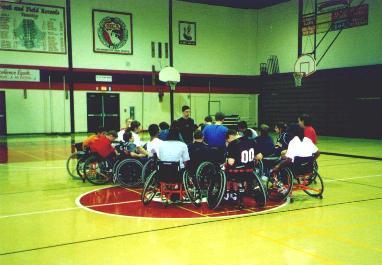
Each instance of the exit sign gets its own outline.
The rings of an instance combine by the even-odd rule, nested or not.
[[[112,76],[110,75],[96,75],[95,80],[96,78],[96,82],[112,82]]]

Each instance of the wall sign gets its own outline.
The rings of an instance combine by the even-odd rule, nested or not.
[[[110,75],[97,75],[95,76],[96,82],[112,82],[112,76]]]
[[[0,4],[0,50],[32,52],[55,53],[62,54],[66,54],[66,34],[65,11],[64,7],[32,4],[16,3],[1,1]]]
[[[129,55],[133,54],[133,45],[132,22],[132,13],[125,13],[101,10],[94,9],[92,14],[93,30],[93,51],[100,53],[109,53],[124,54]]]
[[[318,34],[320,33],[324,33],[330,29],[330,31],[334,31],[366,25],[368,25],[368,4],[362,4],[364,5],[347,8],[341,8],[324,12],[317,14],[317,22],[314,15],[310,15],[302,17],[302,35],[305,36],[314,34],[315,26]]]
[[[36,82],[40,82],[40,70],[34,69],[24,69],[4,68],[0,68],[0,81],[19,81]]]
[[[196,45],[196,22],[179,21],[179,44],[192,45]]]

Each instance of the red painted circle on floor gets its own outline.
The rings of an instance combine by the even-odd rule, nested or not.
[[[190,218],[213,217],[234,216],[236,215],[251,214],[268,210],[284,205],[285,201],[278,202],[268,201],[266,207],[262,208],[257,208],[254,200],[250,199],[245,199],[246,208],[239,210],[237,205],[233,202],[225,202],[216,210],[210,210],[205,202],[202,203],[201,207],[197,208],[190,203],[174,204],[165,207],[163,203],[158,201],[153,201],[148,205],[144,206],[141,201],[140,198],[141,189],[127,189],[120,187],[111,187],[107,188],[103,188],[81,195],[77,200],[77,204],[90,210],[102,213],[126,216],[135,217],[164,218]]]

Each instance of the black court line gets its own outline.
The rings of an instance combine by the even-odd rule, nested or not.
[[[329,152],[321,151],[323,152],[319,152],[322,154],[334,156],[346,157],[353,158],[365,159],[372,160],[382,161],[382,157],[377,157],[363,156],[347,154],[337,153]]]
[[[10,252],[0,253],[0,256],[12,255],[22,253],[41,250],[59,247],[78,244],[104,240],[125,237],[132,236],[157,232],[188,227],[199,225],[228,221],[237,219],[246,218],[252,218],[258,216],[269,215],[294,212],[312,209],[328,207],[356,203],[360,203],[378,200],[382,200],[382,197],[377,197],[374,198],[342,202],[325,205],[321,205],[301,208],[280,211],[274,212],[276,211],[271,212],[261,213],[254,215],[249,215],[218,219],[207,221],[168,227],[129,233],[103,237],[85,240],[75,241],[71,242],[52,245],[34,248],[15,251]]]

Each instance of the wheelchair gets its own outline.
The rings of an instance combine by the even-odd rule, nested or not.
[[[194,177],[191,176],[187,170],[181,171],[179,162],[174,162],[158,161],[155,170],[147,177],[141,196],[141,200],[144,205],[148,205],[155,197],[159,197],[163,204],[167,207],[170,203],[177,202],[184,202],[188,200],[196,207],[200,207],[201,203],[200,189]]]
[[[158,159],[155,153],[155,157],[150,157],[144,165],[143,165],[141,177],[141,181],[143,184],[145,183],[147,179],[150,175],[157,167],[157,163]]]
[[[313,157],[295,157],[292,165],[288,167],[293,176],[294,182],[293,187],[293,191],[297,191],[300,190],[304,191],[307,195],[321,199],[323,198],[324,184],[322,178],[318,172],[318,167],[316,161]],[[292,203],[294,198],[291,198]]]
[[[224,166],[220,166],[215,163],[209,162],[204,162],[199,167],[197,171],[197,178],[201,183],[206,192],[208,207],[213,210],[218,208],[221,204],[224,198],[228,199],[234,192],[236,194],[240,209],[244,208],[244,197],[248,196],[254,199],[259,207],[264,207],[267,201],[266,190],[263,184],[253,168],[236,167],[224,169]]]
[[[80,179],[84,182],[85,180],[83,172],[83,168],[85,160],[89,157],[90,151],[82,146],[82,143],[77,143],[72,145],[72,153],[68,158],[66,162],[66,167],[67,171],[72,178],[75,179]]]
[[[269,200],[277,201],[281,201],[287,198],[290,194],[292,190],[293,182],[293,175],[289,168],[284,168],[279,171],[278,174],[274,174],[271,169],[280,162],[281,158],[273,156],[271,157],[265,157],[261,160],[257,161],[255,165],[256,171],[266,188],[267,196]]]
[[[84,174],[86,179],[91,183],[97,185],[105,184],[113,180],[114,183],[118,183],[121,187],[134,188],[138,187],[142,184],[141,179],[141,174],[143,166],[139,160],[126,157],[121,149],[122,143],[118,143],[115,147],[119,154],[115,159],[109,159],[100,157],[98,154],[93,154],[85,161],[84,168]]]

